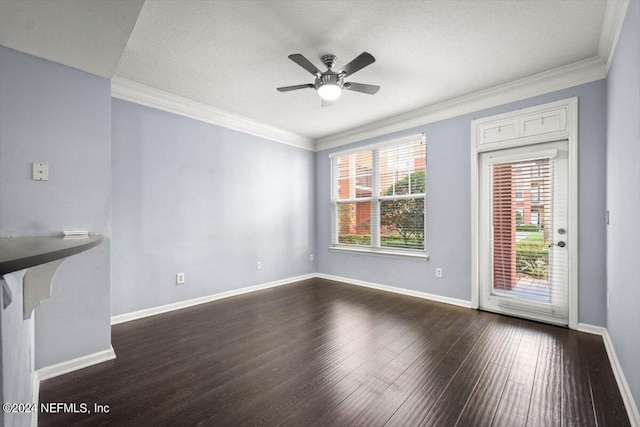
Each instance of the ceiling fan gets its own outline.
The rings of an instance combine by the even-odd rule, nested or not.
[[[339,97],[343,90],[349,90],[368,94],[372,95],[378,92],[381,86],[351,82],[345,82],[344,78],[351,75],[365,67],[375,62],[375,58],[367,52],[364,52],[357,57],[338,71],[333,70],[337,60],[337,56],[329,54],[322,56],[322,61],[327,68],[326,72],[322,72],[301,54],[294,54],[287,56],[293,61],[308,71],[316,77],[313,83],[282,87],[277,88],[278,91],[283,92],[308,88],[314,88],[322,99],[322,106],[329,106]]]

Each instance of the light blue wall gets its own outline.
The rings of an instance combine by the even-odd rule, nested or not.
[[[572,88],[410,129],[403,131],[316,153],[317,254],[318,252],[318,272],[387,285],[469,301],[471,297],[471,231],[470,124],[472,120],[575,96],[579,98],[579,322],[604,326],[606,322],[605,249],[605,227],[604,223],[605,195],[605,82],[602,80]],[[425,131],[427,136],[426,245],[430,258],[428,262],[416,260],[330,252],[330,204],[329,153]],[[443,277],[438,280],[435,276],[435,267],[443,268]]]
[[[62,264],[53,281],[53,295],[35,310],[36,369],[107,349],[110,345],[109,303],[110,299],[110,210],[111,152],[110,80],[99,77],[5,48],[0,48],[0,235],[53,235],[69,229],[83,229],[106,236],[103,244],[87,252],[70,258]],[[42,162],[50,164],[50,180],[46,182],[31,180],[31,162]]]
[[[640,408],[640,230],[638,226],[640,221],[640,2],[631,0],[627,12],[607,79],[607,207],[610,211],[610,222],[607,235],[607,279],[610,302],[607,325],[610,336],[636,403]]]
[[[314,272],[317,266],[308,259],[314,248],[314,156],[312,152],[114,98],[112,103],[113,131],[113,199],[112,314],[116,315]],[[186,284],[175,285],[176,272],[186,273]],[[262,270],[256,270],[256,261],[262,261]]]
[[[111,314],[116,315],[317,271],[466,300],[470,300],[470,121],[478,118],[574,96],[579,96],[579,322],[606,325],[605,248],[605,92],[609,89],[609,180],[609,203],[614,224],[627,222],[625,215],[637,215],[637,204],[627,208],[628,191],[616,196],[615,190],[638,180],[638,93],[626,89],[629,84],[637,84],[638,6],[632,3],[609,79],[446,120],[316,154],[202,122],[110,98],[108,80],[0,47],[0,235],[52,234],[70,228],[88,229],[106,236],[102,246],[66,260],[55,277],[53,294],[36,312],[36,368],[106,349],[110,343],[109,313],[111,256]],[[431,260],[421,261],[329,252],[329,171],[327,153],[424,131],[428,137],[427,246]],[[628,249],[628,229],[609,228],[609,290],[613,302],[608,325],[622,361],[627,364],[638,351],[638,341],[629,340],[629,310],[638,312],[638,298],[629,300],[628,295],[637,292],[638,274],[619,286],[612,284],[611,268],[637,266],[638,248],[630,248],[631,262],[612,262],[612,251]],[[30,165],[34,160],[51,164],[51,180],[45,183],[30,180]],[[175,286],[175,272],[186,272],[187,284]],[[113,249],[111,254],[110,194],[113,194]],[[435,267],[444,269],[443,279],[435,279]],[[640,379],[630,378],[637,396]],[[263,261],[263,270],[254,268],[257,260]],[[315,251],[317,265],[307,258]]]

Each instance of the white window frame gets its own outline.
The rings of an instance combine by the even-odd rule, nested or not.
[[[330,251],[336,252],[369,254],[381,256],[401,257],[428,260],[428,255],[426,251],[426,217],[425,217],[423,234],[424,238],[424,249],[417,249],[382,247],[380,236],[380,202],[386,200],[415,199],[420,198],[424,199],[426,216],[426,187],[423,194],[396,195],[392,196],[379,196],[379,153],[380,149],[392,146],[406,144],[420,140],[426,145],[426,137],[423,133],[380,143],[364,146],[344,151],[329,153],[330,174],[331,236]],[[365,151],[372,151],[372,180],[373,186],[372,197],[338,200],[336,180],[337,166],[334,162],[333,158]],[[338,205],[346,203],[364,203],[371,202],[372,211],[370,224],[371,246],[345,244],[338,241]]]

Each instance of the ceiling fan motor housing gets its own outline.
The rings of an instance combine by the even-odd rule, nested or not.
[[[341,88],[343,87],[344,81],[343,77],[339,74],[336,73],[329,70],[324,73],[320,76],[316,78],[315,83],[315,88],[316,90],[320,87],[327,84],[331,84],[339,86]]]

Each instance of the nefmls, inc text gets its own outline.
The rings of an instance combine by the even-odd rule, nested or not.
[[[70,413],[79,414],[102,413],[108,413],[110,409],[109,405],[94,403],[92,408],[86,403],[48,402],[41,402],[39,409],[41,413]]]

